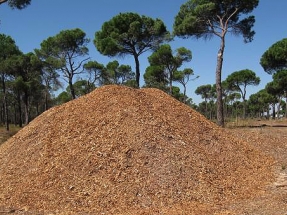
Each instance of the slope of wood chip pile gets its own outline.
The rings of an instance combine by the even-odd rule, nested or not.
[[[47,212],[58,214],[81,213],[106,214],[207,214],[216,211],[224,211],[225,202],[238,199],[248,198],[256,193],[272,179],[270,168],[272,160],[247,144],[230,135],[195,111],[157,89],[135,89],[111,85],[99,88],[85,96],[47,111],[34,120],[0,147],[0,207],[13,210]]]

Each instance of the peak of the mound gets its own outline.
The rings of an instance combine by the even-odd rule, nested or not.
[[[155,89],[134,89],[126,87],[110,85],[99,88],[87,95],[60,106],[51,109],[41,115],[20,131],[12,138],[0,147],[0,205],[9,206],[19,208],[26,206],[33,210],[56,211],[88,212],[108,214],[125,214],[134,211],[148,211],[154,215],[157,211],[167,211],[181,204],[190,204],[196,202],[204,204],[212,204],[234,196],[238,198],[248,196],[269,177],[269,173],[264,164],[269,160],[246,144],[237,140],[195,111],[159,90]]]

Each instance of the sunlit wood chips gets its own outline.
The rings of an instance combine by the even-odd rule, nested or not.
[[[225,201],[247,198],[257,193],[272,179],[270,168],[273,161],[247,143],[236,138],[206,119],[200,114],[157,89],[136,89],[112,85],[99,88],[87,95],[47,111],[33,121],[0,147],[0,205],[7,209],[23,210],[59,214],[80,213],[109,214],[207,214],[212,211],[221,211]]]

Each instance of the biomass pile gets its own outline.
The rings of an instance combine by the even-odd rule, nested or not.
[[[87,95],[47,111],[35,119],[0,147],[0,206],[7,209],[57,213],[126,214],[207,214],[223,206],[225,202],[249,197],[267,184],[271,177],[270,164],[271,160],[246,143],[235,138],[195,111],[161,91],[156,89],[134,89],[126,87],[110,85],[99,88]]]

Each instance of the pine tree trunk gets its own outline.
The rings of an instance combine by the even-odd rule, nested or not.
[[[172,83],[173,77],[172,76],[172,72],[170,73],[169,82],[169,94],[172,95]]]
[[[25,92],[24,95],[24,110],[25,120],[24,124],[27,125],[29,124],[29,101],[28,103],[29,99],[28,92]]]
[[[19,127],[22,127],[23,126],[22,113],[21,97],[21,96],[19,92],[18,93],[17,98],[18,102],[18,106],[19,116]]]
[[[216,77],[216,82],[217,100],[217,124],[222,127],[224,127],[224,114],[223,105],[222,94],[221,77],[223,60],[223,56],[225,45],[225,41],[224,37],[221,37],[221,43],[220,48],[218,52],[217,58]]]
[[[71,77],[70,79],[69,77],[69,85],[72,97],[72,99],[75,99],[76,97],[74,87],[72,81]]]
[[[137,87],[140,87],[140,65],[138,57],[135,53],[134,56],[136,67],[136,79]]]
[[[5,126],[7,131],[9,131],[9,120],[8,111],[7,98],[6,91],[5,78],[6,77],[2,76],[2,85],[3,95],[4,111]]]

